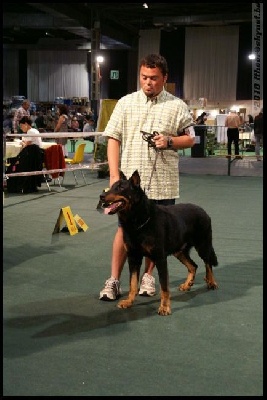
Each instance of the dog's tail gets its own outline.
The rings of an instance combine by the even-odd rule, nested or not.
[[[208,261],[209,265],[213,266],[217,266],[218,265],[218,261],[217,256],[215,252],[213,247],[212,246],[210,252],[209,256],[209,260]]]
[[[202,243],[202,245],[197,248],[196,248],[198,253],[201,258],[205,263],[211,266],[217,266],[218,264],[217,256],[213,247],[212,243],[208,242],[209,243],[206,242]]]

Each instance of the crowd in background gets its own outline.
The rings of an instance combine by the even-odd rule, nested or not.
[[[59,116],[57,112],[50,109],[37,111],[28,109],[30,108],[24,105],[28,103],[25,102],[25,104],[18,108],[9,109],[5,107],[3,109],[3,131],[6,133],[21,133],[16,130],[19,120],[24,116],[29,116],[32,122],[32,126],[37,129],[41,132],[54,132],[56,127]],[[81,132],[86,131],[90,132],[95,131],[95,118],[93,112],[81,113],[73,111],[70,111],[66,113],[68,117],[67,122],[67,126],[68,132]]]

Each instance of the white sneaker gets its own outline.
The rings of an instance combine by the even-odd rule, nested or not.
[[[115,279],[112,277],[111,277],[105,282],[105,286],[100,292],[100,294],[99,299],[102,300],[110,301],[115,300],[119,297],[120,297],[122,292],[121,291],[120,284],[119,280]]]
[[[139,291],[139,295],[148,296],[153,296],[156,294],[155,285],[155,278],[152,276],[146,273],[145,273],[142,278],[140,287]]]

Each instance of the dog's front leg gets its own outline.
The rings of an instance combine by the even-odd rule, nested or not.
[[[130,276],[130,286],[128,296],[129,297],[120,301],[119,300],[118,307],[121,308],[128,308],[132,306],[134,302],[136,296],[138,292],[138,287],[139,277],[141,265],[137,267],[136,268],[136,263],[133,267],[130,260],[128,260],[129,264]]]
[[[155,263],[158,271],[159,279],[161,290],[161,303],[159,308],[158,309],[158,314],[163,316],[170,315],[171,313],[171,303],[170,298],[169,283],[169,279],[167,265],[167,259],[163,260],[161,260]]]

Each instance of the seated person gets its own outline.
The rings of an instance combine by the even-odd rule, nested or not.
[[[52,111],[50,110],[48,110],[46,116],[46,131],[49,132],[54,132],[55,124],[55,119],[52,114]]]
[[[34,122],[35,122],[35,127],[36,125],[37,129],[42,129],[42,131],[44,131],[46,127],[46,123],[44,115],[42,111],[41,110],[38,114],[38,115]]]
[[[95,131],[94,124],[94,120],[90,115],[86,115],[85,118],[85,123],[83,127],[83,132],[93,132]],[[94,142],[94,136],[88,136],[90,137],[86,137],[83,139],[89,140],[93,142]]]
[[[7,173],[25,172],[34,171],[43,171],[44,151],[40,147],[42,142],[40,137],[26,137],[22,137],[22,149],[16,157],[11,159],[11,163],[6,172]],[[28,193],[37,192],[42,183],[43,177],[42,175],[31,175],[27,176],[8,177],[7,181],[7,191],[11,193]],[[19,122],[20,129],[27,134],[39,134],[38,130],[31,126],[32,122],[29,117],[25,116]]]
[[[79,122],[77,118],[77,117],[74,116],[71,120],[70,129],[71,131],[76,132],[80,131],[80,127]]]
[[[22,117],[22,118],[19,123],[20,128],[22,131],[28,135],[35,135],[35,134],[39,135],[39,131],[35,128],[32,127],[32,122],[30,118],[28,117]],[[26,137],[22,137],[22,147],[25,147],[32,144],[36,144],[37,146],[41,147],[42,143],[42,140],[40,136],[36,137],[32,136],[24,136]]]

